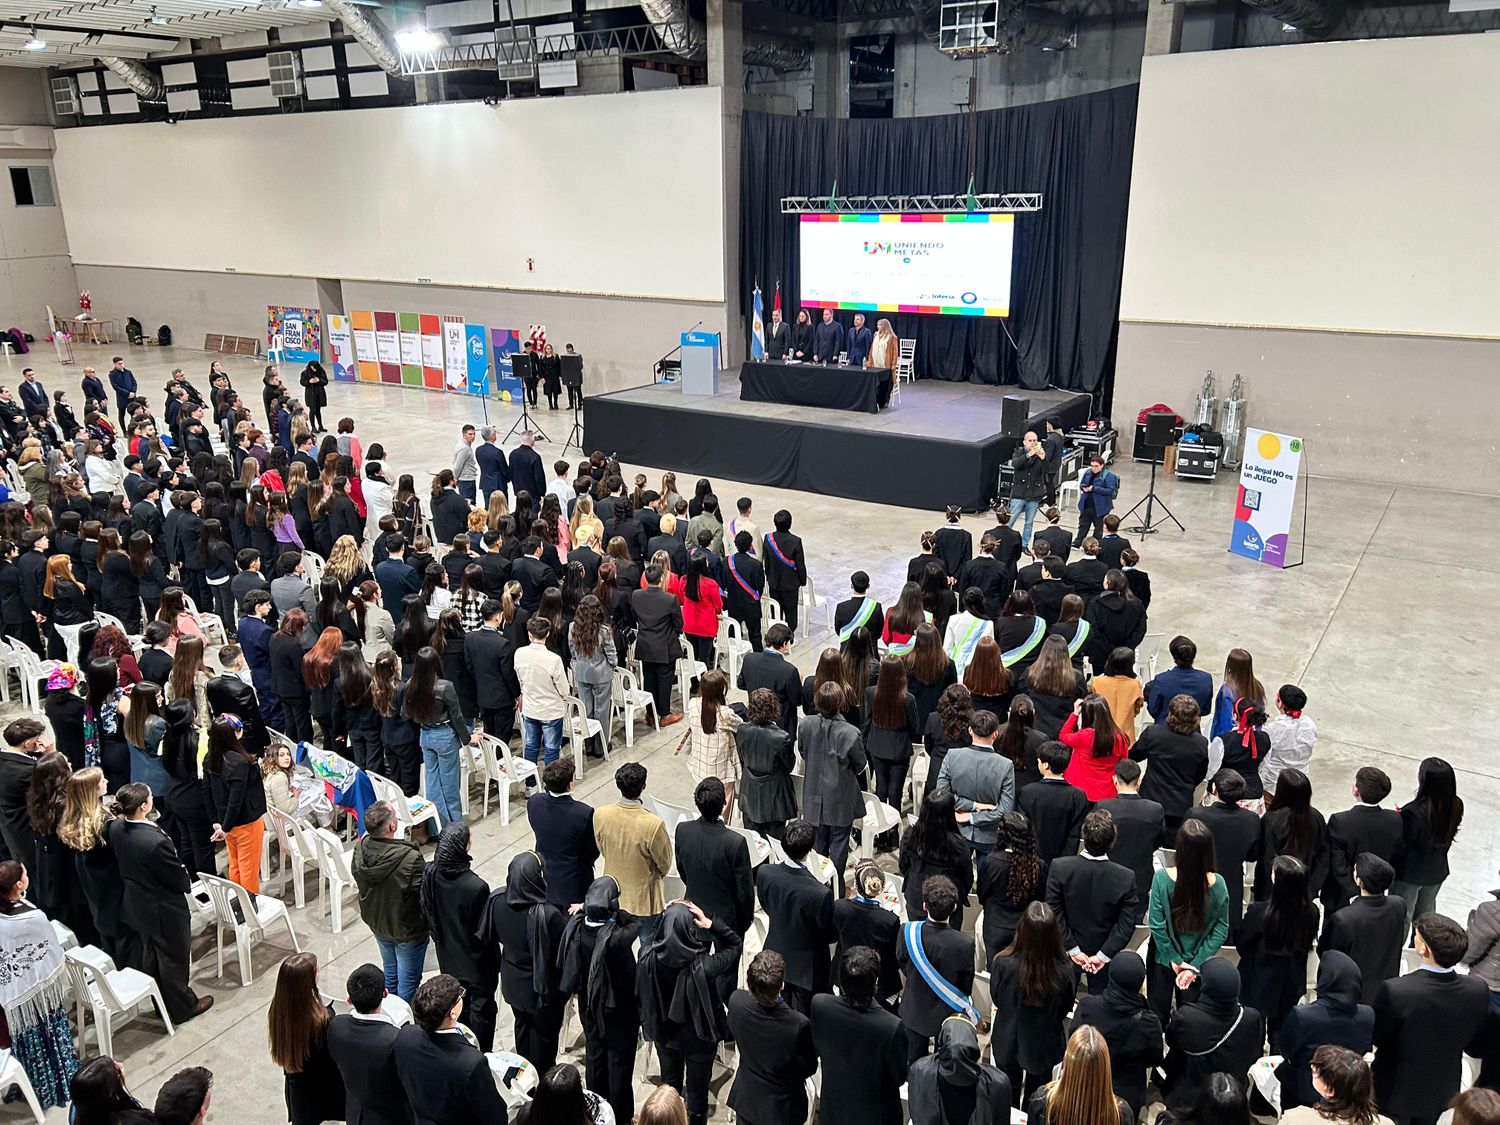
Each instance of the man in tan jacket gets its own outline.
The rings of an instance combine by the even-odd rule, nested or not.
[[[619,886],[621,908],[641,918],[641,941],[643,948],[654,935],[665,907],[662,880],[673,863],[673,850],[669,834],[662,819],[646,809],[640,800],[648,776],[645,767],[637,763],[627,763],[616,770],[615,779],[622,798],[618,803],[597,808],[592,816],[595,839],[604,864],[604,874],[614,877]]]

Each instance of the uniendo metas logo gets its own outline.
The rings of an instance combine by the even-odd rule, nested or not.
[[[937,241],[883,241],[864,240],[863,245],[863,253],[870,255],[885,255],[898,256],[907,262],[918,256],[927,256],[943,248],[944,243]]]

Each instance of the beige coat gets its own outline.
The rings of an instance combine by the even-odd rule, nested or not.
[[[604,874],[615,877],[620,889],[620,907],[637,916],[660,914],[664,909],[662,879],[671,868],[673,853],[670,837],[662,820],[639,803],[622,801],[595,809],[593,816],[593,827],[597,846],[604,863]]]
[[[882,340],[878,334],[872,338],[871,350],[866,362],[867,367],[878,368],[883,367],[895,370],[899,360],[899,339],[894,333],[882,344]]]

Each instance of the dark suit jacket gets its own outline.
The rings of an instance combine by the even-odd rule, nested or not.
[[[1402,839],[1402,817],[1397,811],[1364,805],[1359,805],[1332,815],[1328,821],[1329,847],[1329,876],[1323,891],[1324,911],[1336,911],[1343,908],[1359,892],[1353,881],[1353,864],[1361,852],[1370,852],[1393,864]]]
[[[1124,794],[1097,803],[1095,807],[1110,812],[1118,832],[1116,844],[1109,853],[1112,860],[1131,869],[1135,875],[1139,905],[1146,902],[1154,872],[1153,859],[1156,848],[1162,845],[1164,811],[1159,803],[1136,794]]]
[[[27,806],[27,802],[36,762],[32,756],[8,748],[0,752],[0,834],[11,857],[23,863],[30,869],[35,869],[35,834],[30,822]]]
[[[527,800],[527,815],[546,874],[547,901],[565,910],[573,904],[581,903],[593,878],[593,866],[599,855],[592,824],[593,810],[591,806],[575,799],[570,795],[556,796],[539,791]]]
[[[633,591],[630,597],[631,610],[637,622],[636,655],[643,663],[671,664],[682,656],[680,638],[683,631],[682,604],[672,595],[664,590],[649,587]]]
[[[1098,559],[1084,556],[1065,566],[1063,577],[1086,604],[1102,592],[1104,576],[1109,568]]]
[[[466,662],[473,672],[477,705],[483,710],[495,710],[515,704],[520,697],[521,691],[514,667],[514,649],[509,641],[501,631],[482,628],[465,634],[463,643]]]
[[[413,1119],[406,1095],[393,1064],[393,1049],[399,1031],[393,1024],[380,1020],[357,1019],[348,1013],[334,1016],[327,1029],[327,1047],[343,1078],[346,1097],[346,1120],[349,1125],[408,1125]]]
[[[505,453],[498,443],[480,442],[475,447],[475,457],[479,467],[479,490],[482,496],[486,496],[493,491],[506,489],[510,480],[510,470]]]
[[[899,1092],[907,1073],[907,1049],[904,1025],[898,1017],[876,1003],[867,1008],[857,1008],[840,996],[828,994],[814,996],[811,1005],[812,1035],[823,1068],[819,1116],[820,1125],[900,1125],[903,1120]]]
[[[791,331],[790,326],[787,322],[783,321],[778,324],[768,321],[765,325],[767,359],[778,360],[784,358],[790,346]]]
[[[830,947],[837,937],[833,924],[833,891],[804,867],[778,863],[765,863],[756,871],[755,884],[762,907],[770,921],[764,948],[779,952],[786,961],[785,979],[789,983],[814,992],[827,992],[830,982]]]
[[[591,549],[585,545],[574,547],[569,553],[566,561],[570,564],[576,562],[584,568],[586,589],[592,591],[597,584],[599,570],[604,558],[599,552]]]
[[[456,535],[466,530],[470,506],[463,496],[454,489],[444,489],[431,499],[429,514],[433,528],[433,532],[437,542],[445,545],[450,544]]]
[[[432,1035],[416,1024],[408,1024],[398,1032],[393,1054],[397,1074],[414,1112],[415,1125],[507,1125],[507,1109],[497,1090],[486,1056],[457,1033],[441,1032]]]
[[[1137,895],[1135,877],[1130,869],[1112,861],[1090,859],[1083,855],[1063,855],[1049,865],[1045,898],[1062,924],[1065,950],[1077,947],[1086,955],[1101,953],[1111,958],[1125,948],[1134,930]]]
[[[779,724],[784,731],[796,738],[797,715],[802,703],[801,678],[795,665],[780,654],[770,650],[746,655],[740,665],[737,686],[749,693],[764,686],[776,693],[782,702],[782,712]]]
[[[1061,779],[1045,780],[1024,787],[1017,796],[1016,807],[1027,815],[1037,836],[1039,853],[1044,862],[1049,863],[1060,856],[1076,854],[1078,848],[1083,820],[1090,808],[1090,803],[1083,791]]]
[[[1462,1053],[1479,1053],[1489,1018],[1489,989],[1478,977],[1418,970],[1383,983],[1375,998],[1374,1060],[1372,1067],[1376,1097],[1382,1113],[1400,1122],[1410,1118],[1436,1118],[1459,1091]]]
[[[124,888],[125,919],[145,937],[175,944],[187,938],[189,917],[185,895],[191,887],[191,881],[171,841],[161,829],[148,822],[131,822],[122,818],[109,821],[105,828],[106,842],[116,858]],[[190,952],[186,947],[174,952],[185,959]]]
[[[817,1070],[818,1062],[809,1018],[780,1001],[768,1008],[756,1002],[746,990],[736,990],[728,999],[727,1022],[739,1049],[741,1059],[728,1098],[728,1104],[747,1125],[805,1121],[808,1107],[804,1081]]]
[[[768,590],[776,591],[794,591],[807,584],[807,572],[801,538],[789,532],[773,532],[763,537],[762,543],[757,546],[757,551],[762,553],[762,560],[765,570]],[[774,537],[775,544],[792,565],[788,567],[765,540]]]
[[[212,715],[229,713],[239,716],[243,725],[241,739],[245,747],[257,756],[264,755],[270,742],[254,688],[236,675],[222,674],[210,679],[206,686],[206,698]]]
[[[1160,803],[1166,816],[1179,820],[1191,810],[1197,785],[1206,778],[1208,763],[1208,743],[1198,731],[1183,733],[1174,732],[1162,722],[1145,729],[1131,748],[1130,757],[1135,761],[1149,763],[1141,787],[1141,796]]]
[[[528,445],[518,445],[509,455],[509,468],[513,492],[528,491],[532,497],[534,510],[540,510],[541,499],[547,488],[545,473],[540,455]]]
[[[855,595],[837,604],[834,615],[834,632],[839,633],[854,620],[865,599],[864,595]],[[879,640],[884,628],[885,613],[879,602],[875,600],[873,610],[869,619],[864,626],[875,640]]]
[[[645,543],[643,558],[649,561],[657,551],[667,551],[674,574],[686,574],[688,559],[687,551],[682,541],[676,535],[658,534]]]
[[[1120,554],[1131,546],[1131,541],[1123,536],[1106,534],[1100,540],[1100,548],[1098,558],[1110,568],[1117,569],[1121,566]]]
[[[558,577],[547,563],[543,559],[532,556],[522,555],[515,560],[511,568],[512,578],[519,582],[522,588],[521,606],[529,612],[535,612],[539,605],[542,594],[550,586],[558,584]]]
[[[707,821],[701,818],[679,822],[675,834],[675,854],[679,874],[685,882],[685,897],[698,906],[711,918],[720,918],[742,935],[748,930],[754,913],[755,891],[747,842],[719,820]]]
[[[480,567],[484,577],[484,587],[487,594],[497,599],[501,597],[505,584],[510,580],[512,567],[510,561],[497,551],[486,551],[473,561]]]
[[[1215,843],[1216,871],[1224,878],[1228,897],[1232,941],[1243,916],[1243,863],[1258,861],[1261,849],[1261,820],[1255,814],[1236,805],[1230,806],[1218,801],[1212,804],[1193,809],[1187,817],[1200,820],[1209,827]]]
[[[1360,896],[1328,917],[1318,951],[1336,950],[1345,953],[1359,966],[1361,974],[1361,1002],[1372,1005],[1382,984],[1400,973],[1402,948],[1405,942],[1407,926],[1404,903],[1397,895]]]
[[[402,612],[402,602],[406,594],[419,593],[422,587],[422,579],[404,558],[387,557],[376,564],[374,569],[376,582],[380,587],[382,604],[392,616],[393,620],[399,620]]]
[[[604,545],[617,536],[624,540],[631,558],[638,563],[645,564],[650,558],[645,554],[646,544],[646,535],[645,530],[632,514],[626,513],[606,521],[604,527]]]
[[[972,996],[975,973],[975,941],[971,936],[949,926],[929,919],[921,922],[920,941],[929,961],[938,974],[965,996]],[[929,988],[913,964],[907,949],[904,932],[897,946],[897,959],[906,981],[899,1005],[899,1014],[906,1027],[919,1036],[934,1037],[945,1019],[955,1012]]]

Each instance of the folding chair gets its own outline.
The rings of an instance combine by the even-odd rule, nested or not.
[[[253,982],[251,953],[255,945],[267,940],[266,927],[272,924],[284,925],[295,953],[301,951],[285,903],[263,893],[253,898],[245,888],[226,879],[203,874],[199,876],[213,903],[215,919],[216,973],[222,979],[224,971],[224,954],[223,937],[226,927],[234,936],[241,977],[241,988]]]

